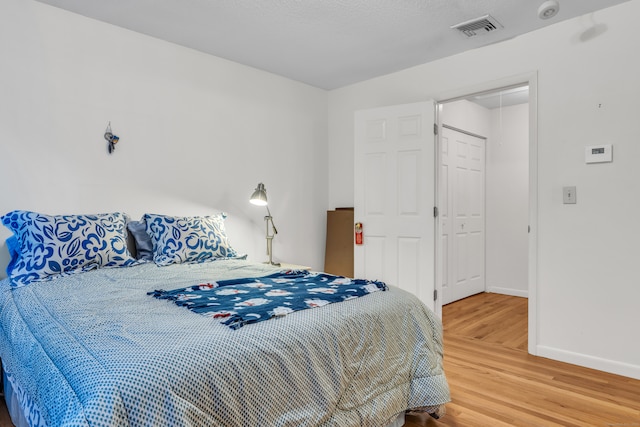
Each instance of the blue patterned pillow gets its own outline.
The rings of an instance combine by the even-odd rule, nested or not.
[[[26,211],[17,210],[4,215],[1,220],[15,235],[18,241],[18,259],[7,270],[13,286],[22,286],[34,281],[48,280],[55,277],[102,267],[116,267],[127,266],[137,263],[127,249],[126,242],[125,215],[121,213],[86,215],[72,215],[52,216]]]
[[[152,214],[144,214],[147,233],[151,237],[153,244],[154,261],[157,265],[162,266],[178,263],[200,262],[222,258],[232,258],[237,257],[237,253],[231,246],[227,238],[224,224],[225,214],[221,213],[213,216],[197,217],[175,217]]]
[[[8,276],[13,268],[19,257],[20,244],[16,236],[13,235],[6,239],[6,242],[10,257],[10,261],[6,269]]]

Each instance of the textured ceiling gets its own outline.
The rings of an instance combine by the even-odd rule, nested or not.
[[[324,89],[336,88],[514,37],[536,29],[629,0],[559,0],[561,10],[554,18],[539,20],[537,10],[544,0],[106,0],[38,0],[79,14],[303,82]],[[504,28],[469,39],[450,27],[461,22],[487,15],[492,15]]]

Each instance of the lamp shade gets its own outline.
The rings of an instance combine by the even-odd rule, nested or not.
[[[266,189],[263,183],[259,183],[257,187],[253,193],[250,199],[250,203],[260,206],[265,206],[268,204],[267,201]]]

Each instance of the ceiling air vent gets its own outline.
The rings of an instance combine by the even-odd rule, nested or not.
[[[474,19],[461,23],[451,26],[450,28],[458,30],[468,37],[473,37],[482,34],[488,33],[503,28],[502,26],[496,19],[489,15],[486,15],[479,18]]]

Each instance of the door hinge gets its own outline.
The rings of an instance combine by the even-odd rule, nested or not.
[[[434,123],[434,135],[438,135],[438,125]]]
[[[434,290],[434,296],[433,294],[434,300],[435,301],[437,300],[438,292],[437,290]]]
[[[531,229],[530,224],[528,227],[528,233],[530,233]]]
[[[437,218],[439,214],[439,211],[437,207],[435,205],[434,208],[433,212],[434,218]]]

